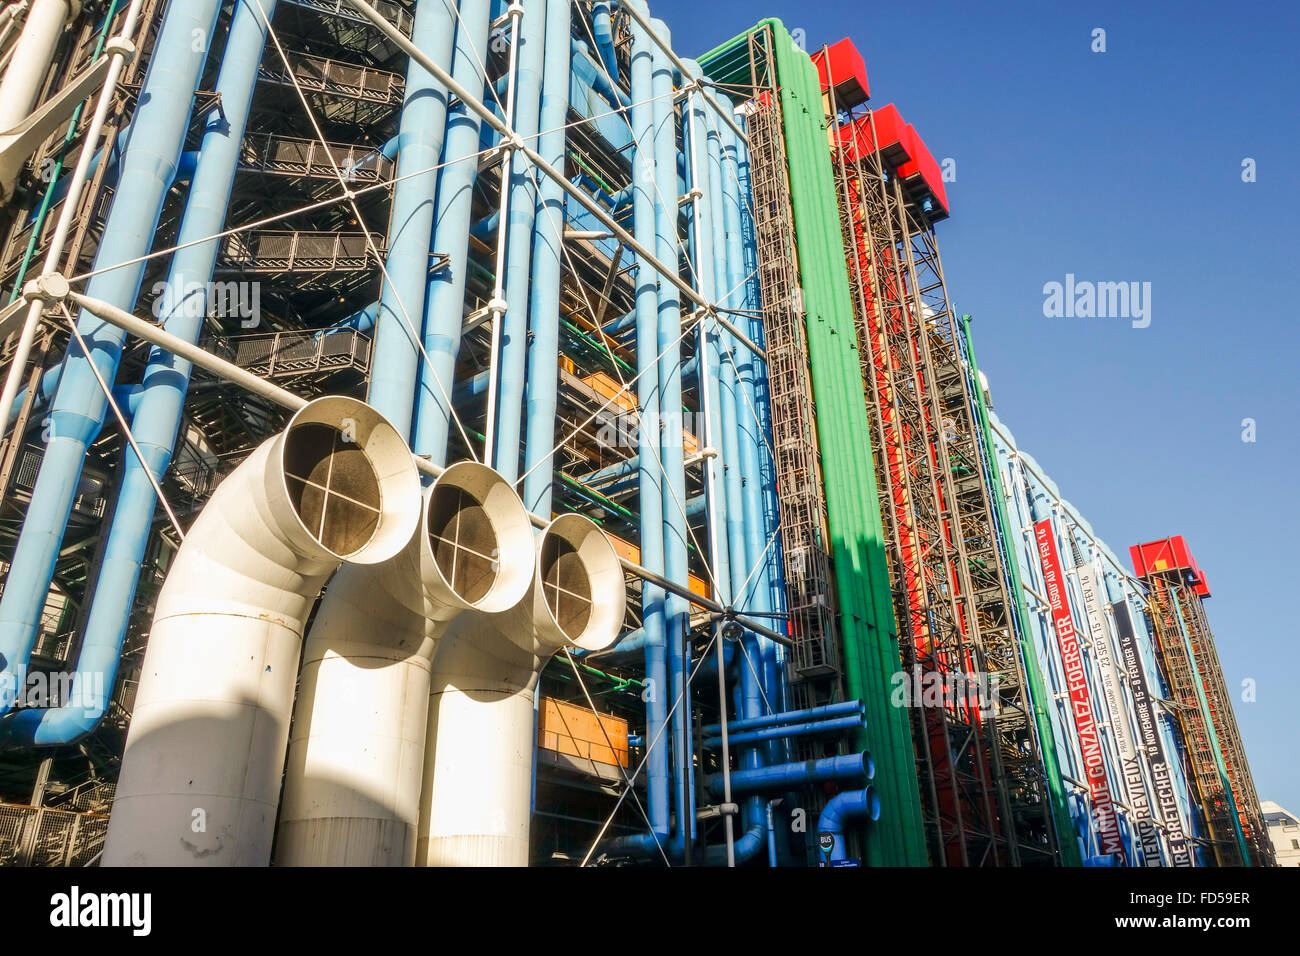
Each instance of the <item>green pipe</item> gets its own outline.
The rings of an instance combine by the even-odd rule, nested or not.
[[[962,331],[975,389],[975,410],[990,465],[990,494],[994,503],[995,530],[1003,545],[1012,600],[1017,622],[1017,641],[1024,666],[1035,724],[1037,728],[1051,807],[1058,853],[1062,867],[1080,867],[1082,862],[1060,770],[1050,717],[1045,703],[1048,699],[1041,670],[1029,639],[1031,628],[1018,559],[1009,538],[1010,523],[1006,509],[1006,501],[987,408],[979,381],[979,371],[970,331],[970,315],[962,315]]]
[[[891,706],[892,676],[900,670],[900,659],[869,426],[862,382],[837,200],[817,70],[805,53],[797,48],[779,19],[762,20],[749,33],[771,28],[778,81],[806,319],[807,344],[822,461],[830,542],[843,643],[843,667],[848,695],[865,701],[868,722],[855,744],[877,757],[877,784],[882,793],[882,814],[867,848],[867,863],[874,866],[925,865],[928,861],[908,712]],[[699,59],[708,73],[710,61],[734,50],[746,37],[741,35]]]
[[[63,167],[64,155],[74,136],[85,102],[76,107],[66,131],[63,144],[44,193],[30,237],[9,300],[11,304],[20,297],[26,275],[45,221],[52,203],[53,194],[58,184]],[[104,49],[109,31],[120,0],[113,0],[101,25],[96,45],[90,63],[96,62]],[[94,144],[85,143],[83,149],[92,148]],[[101,161],[107,163],[109,157],[105,156]]]

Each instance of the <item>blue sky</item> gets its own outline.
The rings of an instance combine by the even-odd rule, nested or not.
[[[1300,684],[1292,603],[1300,590],[1294,544],[1300,537],[1295,497],[1300,471],[1300,342],[1296,226],[1300,213],[1299,7],[1280,3],[931,3],[921,6],[835,2],[654,0],[651,11],[668,22],[678,51],[702,52],[768,14],[805,31],[810,49],[851,35],[866,60],[875,107],[894,101],[939,159],[956,159],[956,181],[947,185],[953,216],[937,228],[948,284],[957,311],[974,314],[976,345],[1000,416],[1122,558],[1130,544],[1172,534],[1185,535],[1215,593],[1207,606],[1230,689],[1255,681],[1255,702],[1234,701],[1260,796],[1300,812],[1300,767],[1296,758]],[[1069,273],[1079,280],[1151,282],[1150,326],[1139,329],[1123,318],[1045,318],[1043,286]],[[1106,30],[1106,53],[1091,52],[1093,28]],[[1255,159],[1257,182],[1241,181],[1245,158]],[[1256,442],[1242,442],[1245,418],[1255,420]]]

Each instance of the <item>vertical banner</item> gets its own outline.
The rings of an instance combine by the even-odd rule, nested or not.
[[[1130,806],[1144,866],[1157,867],[1161,865],[1160,838],[1151,814],[1151,807],[1122,689],[1121,679],[1098,594],[1096,574],[1092,562],[1086,562],[1073,569],[1079,584],[1089,631],[1090,644],[1100,673],[1103,693],[1110,719],[1110,727],[1120,758],[1121,775]]]
[[[1141,742],[1148,756],[1160,815],[1165,824],[1167,840],[1173,867],[1190,867],[1194,865],[1192,855],[1188,848],[1171,774],[1158,724],[1158,717],[1138,650],[1129,605],[1125,602],[1113,606],[1120,648],[1129,682]]]
[[[1126,858],[1104,760],[1096,718],[1092,705],[1080,646],[1074,624],[1050,519],[1045,519],[1034,524],[1036,546],[1044,575],[1046,592],[1063,661],[1073,717],[1093,804],[1093,814],[1102,854],[1116,854],[1122,863]]]

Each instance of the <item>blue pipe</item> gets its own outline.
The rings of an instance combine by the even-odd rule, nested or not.
[[[425,303],[430,242],[439,177],[438,167],[447,123],[447,91],[413,58],[408,63],[404,100],[400,119],[396,182],[394,188],[386,260],[387,278],[383,281],[373,350],[368,400],[405,438],[412,435],[419,357],[417,345]],[[445,67],[451,63],[454,32],[453,12],[450,0],[428,0],[417,4],[411,40],[437,64]],[[461,308],[458,303],[454,316],[459,330]]]
[[[743,594],[736,595],[737,607],[762,613],[776,613],[782,608],[773,598],[773,570],[779,549],[767,546],[772,531],[766,519],[762,474],[763,438],[756,414],[759,404],[753,373],[759,361],[748,348],[741,349],[732,334],[724,330],[723,339],[728,350],[724,373],[737,430],[742,507],[750,519],[745,523],[747,574],[753,575]],[[723,305],[730,308],[743,304],[741,291],[747,282],[742,243],[742,203],[739,179],[732,164],[724,163],[724,155],[734,161],[739,145],[737,136],[718,118],[714,118],[710,128],[709,151],[715,198],[721,210],[723,226],[717,233],[725,248],[725,279]],[[759,665],[768,698],[779,708],[783,706],[783,671],[774,642],[758,639]],[[789,759],[785,741],[770,741],[767,758],[774,763]],[[730,110],[730,99],[720,94],[717,98],[723,109]]]
[[[593,34],[601,61],[608,76],[616,84],[618,79],[618,67],[611,20],[610,2],[596,2],[592,7]]]
[[[686,499],[682,441],[682,388],[680,364],[681,306],[677,288],[658,276],[658,335],[654,353],[659,356],[660,412],[659,456],[664,474],[663,513],[666,578],[685,587],[688,583],[688,537],[683,507]],[[673,106],[674,74],[672,63],[656,45],[652,50],[653,73],[651,86],[654,140],[656,200],[656,251],[658,260],[670,267],[680,260],[677,239],[679,183],[676,173],[678,158],[675,114]],[[686,682],[689,657],[685,652],[689,603],[674,592],[666,597],[671,698],[676,705],[671,718],[677,815],[679,822],[674,845],[681,850],[694,836],[694,823],[691,748],[691,702]],[[669,47],[672,37],[664,22],[652,19],[651,27]]]
[[[865,706],[860,700],[852,700],[798,710],[766,715],[753,719],[742,719],[729,721],[727,726],[729,733],[755,729],[783,724],[803,723],[843,716],[865,716]],[[703,726],[702,733],[707,736],[717,736],[720,732],[722,726],[716,722]]]
[[[337,323],[332,329],[352,329],[359,332],[367,332],[372,329],[377,319],[379,308],[379,302],[375,301],[348,317]]]
[[[767,840],[770,868],[775,868],[779,866],[778,857],[778,845],[775,827],[773,807],[779,800],[768,800],[766,806]]]
[[[646,257],[638,255],[636,274],[636,315],[637,397],[642,419],[638,433],[638,463],[641,561],[646,568],[663,575],[665,567],[662,491],[659,470],[648,451],[649,443],[658,441],[659,387],[656,344],[658,312],[657,278]],[[670,839],[670,803],[669,742],[666,730],[669,690],[665,640],[665,591],[647,582],[642,582],[642,620],[645,633],[646,721],[648,815],[652,832],[626,836],[612,842],[608,852],[650,853]],[[632,30],[631,86],[633,93],[631,119],[636,145],[634,157],[633,233],[638,242],[647,249],[654,247],[656,231],[656,203],[653,190],[653,140],[654,118],[648,98],[652,82],[653,44],[644,28],[634,22]],[[626,0],[645,13],[644,0]]]
[[[28,424],[28,432],[38,424],[45,428],[50,422],[46,417],[49,399],[56,391],[60,373],[63,367],[61,363],[48,369],[39,386],[37,399],[32,408]],[[138,384],[120,384],[110,387],[114,400],[123,411],[128,419],[133,418],[139,402],[142,385]],[[16,421],[18,411],[13,411],[11,415],[10,426]],[[106,415],[104,425],[109,423]],[[20,392],[18,402],[22,400]],[[17,409],[18,401],[14,403]]]
[[[449,255],[449,265],[427,278],[421,322],[423,342],[429,360],[421,362],[413,432],[413,451],[443,465],[446,460],[451,413],[450,403],[463,324],[465,289],[469,263],[469,232],[478,162],[472,158],[480,148],[481,120],[459,103],[449,112],[432,238],[425,236],[425,253],[436,252]],[[483,53],[487,48],[490,14],[489,0],[461,0],[452,71],[453,79],[474,93],[484,90]]]
[[[151,478],[160,481],[172,457],[189,381],[190,363],[156,347],[151,350],[141,386],[129,387],[128,395],[135,400],[131,426],[138,446],[148,461],[148,474],[133,449],[125,448],[123,476],[68,701],[58,708],[21,710],[0,723],[0,744],[64,745],[75,742],[94,729],[106,711],[113,688],[143,558],[148,544],[157,503]],[[238,0],[232,20],[216,88],[223,106],[209,115],[176,244],[181,245],[170,265],[166,286],[180,294],[165,296],[162,320],[166,330],[192,343],[197,341],[206,313],[186,306],[182,296],[196,289],[205,295],[221,240],[197,242],[222,230],[266,35],[266,22],[255,0]],[[274,15],[276,0],[260,0],[268,18]]]
[[[855,730],[865,725],[865,720],[858,716],[850,716],[818,721],[807,722],[796,724],[762,728],[729,735],[729,744],[736,745],[800,736]],[[716,749],[721,746],[721,738],[717,736],[705,736],[703,746],[709,749]]]
[[[732,772],[730,782],[732,794],[767,793],[814,783],[848,780],[867,782],[874,778],[874,762],[868,752],[835,756]],[[706,777],[705,784],[712,799],[721,799],[725,790],[721,773]]]
[[[847,858],[844,836],[844,829],[850,822],[860,819],[875,821],[879,819],[880,809],[879,797],[873,787],[867,787],[861,790],[842,792],[831,799],[820,815],[818,825],[819,833],[830,833],[833,840],[830,861],[839,861]]]
[[[552,511],[554,468],[552,460],[557,410],[561,257],[566,215],[566,195],[560,185],[547,176],[541,181],[534,225],[532,256],[532,295],[528,316],[533,339],[529,345],[526,396],[527,414],[523,503],[534,513],[549,517]],[[564,42],[571,32],[571,8],[569,0],[547,0],[542,88],[539,123],[543,132],[538,141],[538,152],[557,169],[563,169],[566,134],[564,128],[569,106],[570,45]]]
[[[607,72],[607,67],[590,55],[587,45],[575,38],[572,43],[573,63],[572,75],[582,84],[590,88],[616,109],[627,108],[630,104],[630,98],[617,84],[617,72]],[[586,113],[584,109],[578,108],[579,113]]]
[[[735,411],[734,374],[723,362],[719,329],[711,323],[704,326],[700,344],[706,358],[709,375],[699,375],[701,394],[707,392],[711,407],[710,426],[721,454],[715,465],[721,468],[717,513],[727,558],[724,564],[732,578],[722,601],[729,606],[736,604],[749,567],[746,554],[745,517],[740,484],[740,458]],[[719,243],[721,203],[714,200],[718,191],[710,155],[702,97],[694,96],[690,101],[688,132],[694,156],[692,188],[700,193],[699,221],[692,223],[696,274],[700,293],[707,301],[716,302],[726,290],[719,280],[726,281],[725,244]],[[758,645],[754,633],[747,631],[741,637],[742,654],[738,659],[742,703],[739,716],[753,719],[762,714],[766,697],[760,674],[755,672]],[[764,806],[760,797],[752,794],[743,805],[742,825],[747,829],[740,842],[749,847],[748,835],[756,832],[766,839]],[[757,747],[742,748],[738,760],[742,772],[757,772],[765,761]],[[697,63],[687,60],[689,79],[698,80],[702,75]],[[741,861],[748,859],[749,850],[737,856]]]
[[[100,432],[108,405],[88,362],[93,361],[104,381],[113,384],[127,333],[83,311],[77,325],[93,354],[88,358],[72,345],[64,357],[66,368],[53,401],[52,430],[0,602],[0,714],[12,709],[25,672],[90,440]],[[193,97],[206,56],[206,46],[196,51],[190,39],[199,32],[210,37],[216,23],[220,0],[196,0],[168,5],[134,116],[118,187],[94,262],[98,270],[147,255],[182,149]],[[130,310],[137,300],[145,266],[143,261],[94,274],[85,288],[88,295]]]
[[[520,473],[522,418],[524,387],[527,372],[530,265],[537,205],[537,189],[531,164],[520,153],[513,153],[510,167],[507,251],[505,288],[506,310],[502,322],[501,352],[499,358],[497,421],[491,463],[513,485]],[[515,132],[529,142],[539,132],[540,106],[546,21],[537,2],[527,8],[521,22],[515,91]]]

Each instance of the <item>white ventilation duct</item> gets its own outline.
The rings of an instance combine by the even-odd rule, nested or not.
[[[275,854],[279,865],[411,866],[415,861],[417,824],[430,688],[430,664],[442,632],[462,612],[500,612],[517,605],[530,588],[535,570],[534,533],[522,502],[506,480],[485,465],[463,462],[449,467],[426,492],[423,523],[403,552],[381,565],[345,566],[331,580],[306,642]],[[478,799],[490,803],[495,795],[483,790]]]
[[[157,602],[105,845],[103,865],[268,865],[305,621],[324,583],[342,562],[386,562],[410,540],[420,518],[420,486],[414,460],[403,438],[374,409],[352,398],[324,397],[301,407],[283,432],[264,443],[217,488],[179,549]]]
[[[529,593],[513,608],[497,615],[461,615],[447,629],[434,656],[423,781],[420,799],[417,864],[527,866],[534,722],[534,693],[543,666],[561,648],[601,651],[616,640],[625,619],[625,587],[621,566],[610,542],[593,522],[575,514],[556,517],[537,538],[536,568]]]

